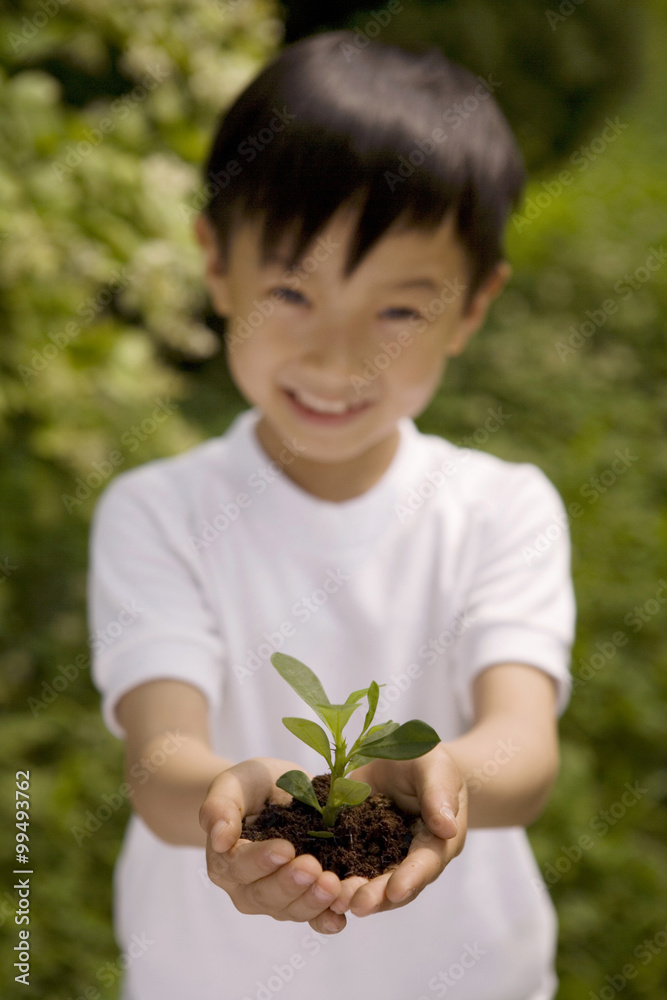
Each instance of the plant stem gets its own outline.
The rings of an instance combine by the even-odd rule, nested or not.
[[[345,768],[348,758],[345,752],[345,744],[336,741],[336,746],[333,767],[331,773],[330,787],[323,813],[323,824],[328,827],[333,827],[337,818],[340,808],[333,805],[333,799],[334,785],[337,778],[344,776]]]

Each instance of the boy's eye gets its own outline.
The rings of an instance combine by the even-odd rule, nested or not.
[[[418,311],[412,309],[400,307],[390,308],[384,311],[384,315],[391,319],[405,319],[410,318],[421,319],[422,317]]]
[[[289,303],[296,304],[305,303],[305,299],[303,295],[297,291],[288,287],[281,286],[271,290],[273,291],[270,293],[279,299]]]

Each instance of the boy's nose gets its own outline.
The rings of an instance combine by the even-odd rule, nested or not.
[[[349,383],[349,379],[354,375],[359,363],[359,338],[352,330],[338,328],[320,329],[314,332],[304,345],[302,361],[320,372]]]

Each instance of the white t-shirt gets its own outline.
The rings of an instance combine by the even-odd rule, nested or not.
[[[472,725],[472,681],[481,670],[499,661],[531,664],[557,679],[559,715],[570,693],[569,659],[575,616],[566,515],[558,492],[535,465],[510,463],[420,432],[408,417],[400,421],[400,444],[387,471],[366,493],[344,502],[328,502],[305,492],[271,462],[256,438],[257,408],[241,412],[226,433],[173,458],[157,460],[116,477],[95,509],[89,583],[94,675],[108,729],[123,738],[112,709],[124,692],[150,679],[175,678],[192,683],[207,695],[214,751],[237,761],[260,755],[294,760],[317,775],[327,769],[320,757],[284,729],[281,717],[312,715],[268,661],[278,648],[306,663],[318,674],[332,702],[375,680],[383,685],[376,721],[424,719],[448,742]],[[555,994],[556,917],[523,827],[469,830],[463,852],[412,903],[395,911],[355,918],[337,936],[318,935],[307,925],[237,912],[227,895],[207,880],[204,848],[170,846],[156,837],[133,813],[115,873],[115,928],[127,968],[123,1000],[263,1000],[282,994],[290,1000],[376,1000],[422,1000],[451,995],[458,1000],[550,1000]],[[484,764],[490,777],[516,748],[499,744],[497,758]],[[353,736],[364,719],[361,709],[349,724]]]

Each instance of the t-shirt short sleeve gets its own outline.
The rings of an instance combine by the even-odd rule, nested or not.
[[[574,634],[576,612],[570,565],[570,539],[567,513],[556,489],[540,469],[530,464],[517,464],[501,484],[495,484],[479,531],[475,567],[465,599],[466,628],[459,640],[455,673],[457,692],[465,718],[473,719],[472,681],[484,669],[498,663],[520,663],[535,666],[555,678],[557,689],[557,714],[561,715],[568,704],[571,692],[570,655]]]
[[[119,476],[105,491],[96,508],[91,532],[88,583],[88,611],[93,681],[102,695],[102,714],[109,731],[121,738],[126,736],[115,715],[115,707],[120,697],[135,686],[156,679],[179,679],[198,687],[207,697],[211,711],[219,709],[222,700],[223,646],[200,576],[196,553],[189,544],[185,518],[178,508],[184,505],[173,485],[154,468],[146,466]]]

